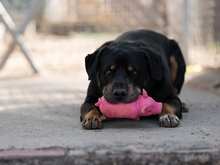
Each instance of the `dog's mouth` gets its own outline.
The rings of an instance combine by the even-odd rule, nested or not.
[[[110,103],[115,104],[120,102],[123,103],[129,103],[133,102],[138,99],[138,98],[141,93],[141,89],[139,87],[135,87],[132,85],[128,85],[128,89],[127,90],[123,89],[118,89],[116,90],[111,88],[113,87],[109,85],[109,86],[104,87],[102,93],[103,91],[103,95],[107,102],[108,101]]]

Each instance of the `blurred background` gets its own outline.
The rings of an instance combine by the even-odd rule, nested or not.
[[[82,72],[86,74],[84,68],[84,57],[88,54],[93,52],[102,44],[107,41],[115,39],[118,35],[128,30],[137,29],[150,29],[161,33],[178,42],[184,54],[187,65],[194,65],[215,68],[220,68],[220,1],[218,0],[156,0],[39,0],[40,2],[33,17],[28,24],[22,36],[22,42],[32,57],[34,62],[39,68],[41,74],[50,75],[76,75]],[[33,76],[34,72],[24,55],[17,45],[0,70],[0,79],[15,78]],[[18,30],[30,9],[33,4],[37,0],[0,0],[7,12],[11,17],[15,24],[14,32]],[[0,19],[0,64],[4,56],[14,39],[4,23]]]

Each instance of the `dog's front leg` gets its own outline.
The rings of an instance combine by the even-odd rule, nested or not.
[[[102,127],[101,113],[97,109],[92,103],[84,102],[81,107],[81,123],[82,121],[81,126],[85,129],[101,129]]]
[[[173,97],[175,98],[170,98],[163,102],[162,111],[159,115],[159,125],[162,127],[177,127],[180,123],[179,117],[180,118],[181,118],[182,104],[179,99],[178,97]]]

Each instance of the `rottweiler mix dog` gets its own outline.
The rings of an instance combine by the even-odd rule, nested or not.
[[[159,125],[163,127],[176,127],[180,124],[181,112],[185,108],[181,101],[177,96],[180,92],[184,81],[184,77],[186,66],[180,49],[178,45],[174,40],[170,40],[161,34],[148,30],[133,30],[125,33],[118,37],[116,40],[107,42],[100,47],[93,53],[86,56],[85,60],[86,70],[88,74],[90,82],[85,101],[81,107],[81,117],[82,127],[86,129],[101,129],[102,127],[101,113],[98,107],[94,105],[100,97],[104,96],[107,101],[111,103],[116,103],[120,102],[125,103],[129,103],[135,101],[144,89],[148,92],[148,95],[158,102],[162,102],[162,111],[159,115]]]

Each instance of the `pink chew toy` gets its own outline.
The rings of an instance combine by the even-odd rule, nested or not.
[[[136,120],[134,121],[138,121],[139,120],[139,116],[146,116],[155,115],[161,113],[162,108],[162,104],[161,102],[157,102],[146,94],[148,93],[143,89],[143,95],[140,95],[136,101],[129,103],[120,103],[112,104],[106,101],[103,95],[95,105],[99,107],[102,113],[107,119],[116,118],[130,118]]]

